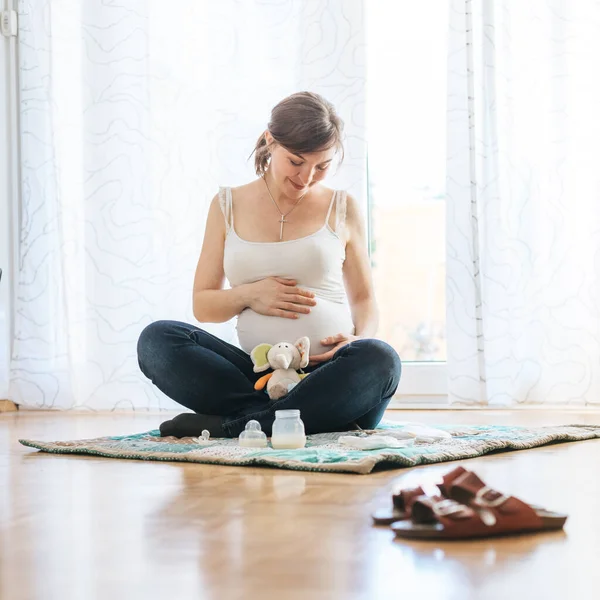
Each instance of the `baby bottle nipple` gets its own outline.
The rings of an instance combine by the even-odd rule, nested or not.
[[[267,437],[264,432],[262,432],[259,422],[255,420],[251,420],[246,424],[245,431],[240,434],[239,439],[239,446],[253,448],[262,448],[267,447]]]

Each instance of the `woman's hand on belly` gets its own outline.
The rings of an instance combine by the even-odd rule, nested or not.
[[[355,340],[361,339],[359,338],[361,337],[350,334],[344,334],[340,333],[321,340],[321,344],[328,347],[332,345],[332,348],[326,352],[318,355],[309,356],[309,366],[313,366],[320,363],[326,362],[332,358],[337,350],[350,343]]]
[[[291,319],[297,319],[299,314],[310,314],[311,307],[316,305],[313,292],[296,287],[296,280],[273,277],[269,277],[243,286],[246,294],[248,307],[259,314]]]
[[[301,337],[306,336],[310,341],[310,354],[317,355],[324,354],[330,350],[330,346],[321,345],[321,341],[332,336],[338,332],[343,332],[348,335],[356,333],[348,306],[317,297],[317,304],[311,310],[309,314],[300,314],[298,319],[281,318],[260,314],[249,308],[243,311],[238,317],[236,327],[240,344],[245,351],[250,353],[255,346],[261,343],[267,343],[274,345],[283,341],[293,343]]]

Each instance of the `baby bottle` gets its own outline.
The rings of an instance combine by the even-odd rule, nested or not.
[[[265,433],[261,431],[260,423],[255,420],[251,420],[246,424],[245,431],[240,434],[239,439],[239,446],[251,448],[263,448],[267,447],[267,438]]]
[[[272,429],[271,445],[275,449],[297,449],[305,447],[306,439],[304,425],[300,417],[300,410],[294,409],[292,410],[280,410],[275,412],[275,420]]]

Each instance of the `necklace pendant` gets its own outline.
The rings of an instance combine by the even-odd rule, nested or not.
[[[297,207],[300,202],[306,195],[305,194],[297,200],[290,210],[286,214],[282,213],[278,205],[272,195],[265,177],[263,174],[262,178],[265,184],[268,193],[271,200],[281,216],[280,221],[280,241],[284,240],[283,239],[283,225],[287,222],[285,218],[288,215]]]
[[[283,237],[283,229],[285,221],[285,216],[284,218],[283,214],[280,220],[280,241],[282,241]]]

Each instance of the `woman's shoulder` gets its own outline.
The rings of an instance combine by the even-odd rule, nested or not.
[[[354,205],[357,205],[357,201],[354,196],[350,195],[352,194],[344,188],[330,188],[322,185],[322,189],[325,196],[331,198],[333,194],[337,194],[336,195],[338,202],[341,202]]]
[[[256,194],[260,189],[261,180],[259,178],[248,183],[233,187],[234,186],[221,186],[220,189],[223,190],[230,190],[233,197],[237,200],[242,200],[246,198],[250,197]]]
[[[331,201],[335,198],[338,203],[343,200],[348,196],[346,189],[332,188],[319,183],[319,194],[321,198],[327,201]]]

